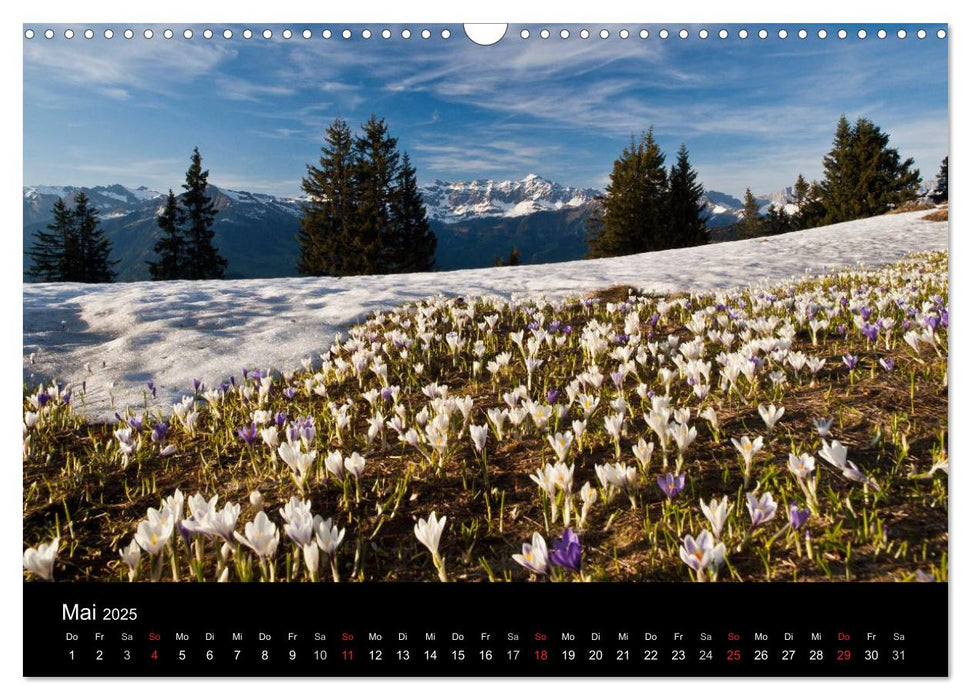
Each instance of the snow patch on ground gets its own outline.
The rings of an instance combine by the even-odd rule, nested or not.
[[[23,370],[25,378],[56,378],[87,387],[86,408],[90,420],[104,419],[125,406],[168,409],[184,394],[191,394],[193,377],[213,387],[245,368],[297,369],[303,357],[316,357],[330,347],[336,333],[363,319],[368,313],[437,294],[566,297],[621,284],[651,292],[702,291],[768,282],[860,263],[875,265],[895,261],[910,252],[947,248],[948,223],[921,221],[926,211],[880,217],[778,236],[609,259],[449,272],[338,278],[300,278],[194,282],[143,282],[103,285],[57,284],[24,284]],[[143,397],[149,378],[157,385],[157,399]]]

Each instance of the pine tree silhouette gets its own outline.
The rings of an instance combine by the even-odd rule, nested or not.
[[[185,279],[220,279],[224,276],[227,260],[220,256],[212,241],[214,235],[213,226],[217,212],[211,198],[207,193],[209,171],[202,171],[200,150],[194,148],[190,167],[186,174],[186,181],[182,186],[185,192],[182,196],[182,204],[184,216],[185,259],[183,269]]]
[[[158,261],[148,261],[150,273],[152,280],[171,280],[180,279],[187,273],[184,269],[188,261],[186,257],[185,240],[182,234],[182,227],[184,223],[184,214],[172,190],[169,190],[163,210],[157,217],[157,223],[163,234],[154,247],[155,252],[159,257]]]
[[[587,257],[594,258],[627,255],[666,247],[667,229],[668,176],[664,164],[665,156],[653,138],[653,128],[642,135],[638,142],[633,139],[614,163],[609,183],[603,195],[597,199],[596,209],[588,221],[587,235],[588,251]]]
[[[686,145],[682,144],[679,149],[676,163],[671,168],[669,181],[668,222],[668,247],[680,247],[700,245],[708,243],[710,238],[706,223],[703,186],[697,182],[697,174],[690,165],[688,151]]]

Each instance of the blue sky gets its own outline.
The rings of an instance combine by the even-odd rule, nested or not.
[[[789,39],[777,39],[778,26],[768,24],[769,39],[755,37],[760,26],[747,26],[750,38],[717,39],[679,38],[658,39],[658,26],[645,25],[650,38],[639,39],[639,24],[625,41],[611,25],[609,40],[597,38],[602,26],[589,24],[590,38],[578,38],[579,26],[570,26],[571,39],[539,38],[539,25],[529,25],[530,39],[520,39],[521,26],[512,26],[498,45],[480,48],[465,38],[460,25],[450,26],[452,38],[419,39],[416,26],[410,39],[379,37],[383,25],[370,26],[374,36],[366,41],[352,24],[353,38],[321,38],[322,25],[309,25],[315,37],[282,38],[282,25],[272,26],[273,38],[241,38],[242,26],[231,26],[235,37],[204,39],[198,25],[191,40],[182,39],[183,26],[172,25],[176,38],[163,39],[161,26],[154,26],[154,39],[143,39],[141,26],[133,25],[136,37],[104,39],[99,26],[93,39],[55,37],[24,40],[24,184],[126,185],[179,190],[192,148],[198,145],[214,185],[294,196],[308,163],[317,161],[324,127],[339,115],[355,126],[373,112],[385,118],[418,169],[419,181],[489,178],[516,179],[532,172],[568,185],[603,187],[612,164],[631,135],[652,126],[670,162],[681,141],[686,143],[704,186],[739,196],[747,186],[762,194],[791,184],[799,172],[818,178],[839,115],[868,117],[891,134],[891,144],[915,159],[924,177],[932,177],[948,148],[947,95],[947,42],[934,37],[937,27],[927,24],[928,38],[909,37],[876,39],[876,27],[864,26],[870,37],[861,41],[854,36],[861,25],[847,25],[851,36],[841,41],[829,25],[829,38],[797,39],[795,26],[787,25]]]

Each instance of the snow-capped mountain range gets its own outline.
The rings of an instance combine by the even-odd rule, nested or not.
[[[586,221],[599,189],[567,187],[532,174],[520,180],[477,180],[458,182],[436,181],[421,188],[431,224],[439,242],[436,254],[438,268],[445,270],[488,266],[517,247],[524,263],[560,262],[582,258],[586,252]],[[302,199],[235,190],[210,185],[209,193],[218,212],[214,225],[216,245],[229,262],[227,276],[243,278],[292,276],[299,253],[297,242]],[[166,194],[143,187],[115,185],[91,187],[59,186],[23,187],[23,245],[26,254],[37,231],[52,221],[51,209],[59,196],[70,203],[77,191],[83,190],[100,217],[104,231],[112,243],[119,281],[147,279],[148,267],[159,232],[156,221]],[[741,218],[743,204],[737,197],[709,190],[705,200],[709,228],[731,225]],[[758,199],[764,212],[771,203],[790,209],[788,189]]]
[[[593,202],[599,191],[594,189],[566,187],[530,173],[523,180],[513,181],[480,180],[451,182],[438,180],[421,188],[429,218],[445,222],[461,221],[472,218],[493,217],[513,218],[532,214],[543,211],[553,211],[568,208],[578,208]]]
[[[449,182],[437,180],[420,188],[430,220],[451,223],[480,218],[516,218],[544,212],[581,208],[591,205],[602,192],[598,189],[563,186],[531,173],[520,180],[478,180]],[[104,219],[119,218],[140,209],[159,206],[164,194],[142,186],[132,188],[115,184],[108,186],[85,187],[67,186],[28,186],[23,188],[25,221],[49,219],[50,209],[57,197],[69,199],[79,190],[83,190]],[[234,190],[213,186],[211,190],[218,208],[220,199],[230,208],[247,209],[246,215],[259,218],[269,210],[300,217],[301,198],[285,197]],[[734,196],[712,190],[706,193],[705,202],[709,218],[717,225],[734,222],[740,218],[743,207],[742,201]],[[796,207],[791,202],[791,187],[756,198],[764,214],[770,204],[793,213]]]

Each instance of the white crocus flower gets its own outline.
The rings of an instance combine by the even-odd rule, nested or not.
[[[573,435],[569,430],[564,433],[558,433],[547,436],[548,441],[556,454],[559,461],[564,462],[574,439]]]
[[[634,455],[643,470],[646,472],[652,457],[654,449],[654,442],[647,443],[643,438],[640,438],[637,443],[632,449]]]
[[[275,555],[279,542],[280,536],[277,526],[269,519],[264,511],[260,511],[252,522],[246,524],[244,531],[245,535],[234,533],[235,538],[241,543],[248,547],[263,560],[270,559]]]
[[[261,429],[260,432],[261,437],[266,446],[272,450],[277,448],[279,444],[279,434],[276,426],[272,426]]]
[[[598,497],[597,490],[587,481],[580,490],[580,496],[582,504],[579,526],[583,527],[586,522],[591,507],[596,501]]]
[[[32,547],[25,550],[23,554],[23,569],[45,580],[49,581],[53,581],[53,569],[56,558],[59,545],[59,538],[54,538],[51,542],[39,545],[35,548]]]
[[[133,539],[128,546],[119,550],[119,554],[123,562],[129,570],[129,582],[136,580],[138,567],[141,557],[141,549],[136,541]]]
[[[473,424],[469,426],[470,436],[477,452],[481,454],[485,448],[489,430],[488,425],[477,425]]]
[[[522,554],[515,554],[511,556],[515,561],[532,572],[544,575],[549,574],[548,552],[546,542],[540,533],[534,532],[531,544],[525,542],[522,546]]]
[[[139,522],[134,538],[138,545],[149,555],[156,556],[161,553],[170,540],[173,530],[172,522],[152,518]]]
[[[777,422],[785,414],[785,408],[781,406],[777,408],[772,403],[767,406],[759,404],[758,409],[759,413],[763,420],[769,432],[773,430]]]
[[[723,496],[721,501],[714,498],[707,504],[703,501],[700,502],[701,509],[706,518],[711,525],[713,533],[716,538],[720,537],[721,533],[731,511],[735,506],[729,505],[727,496]]]
[[[440,540],[446,523],[446,516],[438,519],[434,510],[427,519],[420,519],[414,528],[415,536],[432,554],[434,564],[438,572],[440,580],[444,583],[448,581],[443,559],[439,553]]]
[[[361,456],[358,452],[354,451],[349,457],[344,458],[344,467],[346,471],[353,475],[358,481],[363,474],[365,466],[365,458]]]
[[[333,580],[337,583],[340,579],[336,558],[336,552],[344,538],[345,530],[337,527],[330,518],[324,520],[318,515],[314,520],[314,526],[315,540],[318,547],[322,551],[327,555],[330,562]]]
[[[330,452],[325,459],[324,463],[327,471],[333,474],[338,480],[342,480],[344,476],[344,462],[343,457],[340,452],[335,450]]]

